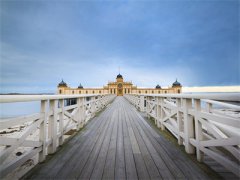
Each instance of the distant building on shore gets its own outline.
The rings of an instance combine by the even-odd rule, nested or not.
[[[161,88],[161,86],[157,84],[155,88],[137,88],[139,87],[133,85],[132,82],[126,82],[123,80],[123,76],[120,74],[118,74],[115,82],[110,82],[105,86],[101,88],[84,88],[81,84],[76,88],[74,88],[68,87],[67,83],[66,83],[62,80],[58,85],[58,89],[57,93],[60,94],[115,94],[118,96],[122,96],[125,94],[158,94],[177,93],[181,93],[182,91],[182,85],[176,80],[172,85],[170,88]]]

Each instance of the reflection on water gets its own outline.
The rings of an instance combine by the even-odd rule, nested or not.
[[[8,103],[0,103],[0,118],[6,118],[20,116],[24,115],[28,115],[40,112],[40,101],[35,101],[33,102],[26,102]]]

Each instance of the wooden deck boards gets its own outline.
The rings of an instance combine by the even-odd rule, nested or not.
[[[62,147],[55,155],[44,163],[36,166],[31,172],[26,175],[23,179],[111,179],[196,179],[209,179],[211,178],[178,149],[177,149],[170,143],[157,133],[126,100],[122,97],[117,97],[113,103],[103,112],[89,123],[83,131],[79,133]]]

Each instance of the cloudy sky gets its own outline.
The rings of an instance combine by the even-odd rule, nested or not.
[[[158,83],[162,86],[169,86],[177,79],[185,86],[205,86],[240,85],[239,22],[239,0],[222,0],[150,1],[76,1],[57,1],[51,0],[47,1],[33,0],[9,1],[1,0],[0,13],[1,23],[0,27],[1,31],[0,47],[1,53],[1,92],[55,92],[57,84],[63,79],[72,87],[77,87],[80,82],[86,87],[97,87],[105,85],[109,81],[114,81],[118,71],[118,67],[121,66],[121,73],[127,81],[131,81],[136,85],[142,87],[153,87]]]

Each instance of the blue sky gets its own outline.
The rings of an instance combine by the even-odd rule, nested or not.
[[[86,87],[97,87],[105,85],[109,81],[114,81],[118,71],[118,67],[121,66],[121,73],[127,81],[131,81],[139,87],[153,87],[158,83],[162,86],[169,86],[177,79],[185,86],[240,85],[239,18],[239,0],[220,0],[152,1],[46,1],[12,1],[1,1],[1,37],[0,41],[1,49],[1,92],[55,92],[57,84],[63,79],[72,87],[77,87],[80,82]]]

